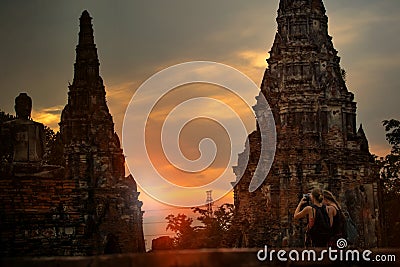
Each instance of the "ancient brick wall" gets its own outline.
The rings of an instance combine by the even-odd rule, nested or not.
[[[8,165],[10,171],[1,173],[0,185],[1,213],[1,246],[0,250],[2,256],[43,255],[68,255],[81,254],[78,238],[82,237],[83,229],[83,221],[77,209],[79,200],[71,197],[77,193],[74,181],[64,179],[65,169],[55,166],[41,168],[39,172],[26,166],[22,169],[17,166]]]
[[[10,165],[3,165],[0,182],[0,222],[1,226],[0,237],[0,256],[11,256],[91,255],[120,252],[144,252],[141,203],[138,199],[138,193],[133,191],[134,181],[131,176],[125,178],[131,183],[121,184],[108,188],[93,189],[93,201],[84,200],[89,197],[88,190],[80,188],[76,181],[65,178],[65,169],[57,166],[46,166],[39,168],[18,167]],[[109,247],[109,238],[115,238],[116,242],[113,247]],[[93,204],[91,208],[87,203]],[[3,170],[8,167],[8,171]]]

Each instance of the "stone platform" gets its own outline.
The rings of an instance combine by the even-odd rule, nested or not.
[[[151,252],[140,254],[121,254],[87,257],[52,257],[30,258],[4,258],[0,260],[0,266],[27,267],[40,267],[44,266],[53,267],[64,267],[68,266],[81,267],[107,267],[111,266],[126,267],[140,266],[143,267],[149,266],[154,267],[160,266],[171,267],[215,267],[228,267],[232,266],[236,267],[275,266],[361,266],[365,267],[372,266],[400,266],[400,249],[378,249],[372,250],[370,257],[372,259],[377,255],[394,255],[397,261],[393,262],[359,261],[348,262],[344,261],[333,262],[329,260],[327,254],[324,261],[314,262],[301,261],[297,262],[290,261],[282,262],[278,260],[275,252],[273,261],[262,261],[258,260],[257,255],[258,249],[203,249],[201,250],[188,250]],[[288,253],[291,249],[284,249]],[[303,250],[297,250],[301,254]]]

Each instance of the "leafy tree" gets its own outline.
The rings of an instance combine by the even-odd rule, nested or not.
[[[231,228],[234,212],[234,206],[233,204],[225,203],[217,209],[214,213],[216,219],[218,223],[218,224],[222,231],[227,231]]]
[[[10,114],[3,112],[5,111],[0,111],[0,123],[1,123],[15,119],[16,117]]]
[[[11,161],[12,157],[12,147],[11,140],[7,140],[6,136],[3,136],[3,129],[2,125],[4,122],[16,119],[16,117],[10,114],[0,111],[0,162],[7,161]]]
[[[224,241],[229,232],[232,222],[233,217],[234,205],[226,203],[217,208],[213,213],[214,214],[209,214],[208,210],[197,207],[193,209],[195,213],[199,213],[200,216],[197,219],[204,225],[198,228],[202,231],[201,240],[200,238],[201,247],[210,248],[224,247]]]
[[[380,171],[381,177],[384,187],[383,197],[384,227],[386,239],[386,246],[393,247],[400,247],[400,233],[399,229],[400,217],[400,211],[398,208],[398,204],[400,200],[400,176],[399,178],[400,170],[400,121],[394,119],[382,121],[385,128],[386,134],[386,139],[391,146],[392,146],[390,154],[383,158],[377,161],[380,166]]]
[[[390,154],[380,160],[381,170],[381,178],[383,179],[385,188],[385,193],[391,195],[400,195],[400,176],[399,178],[400,170],[400,121],[394,119],[382,121],[385,128],[386,134],[386,139],[391,146],[392,146]]]
[[[194,213],[198,213],[200,215],[196,219],[203,225],[197,226],[192,226],[193,219],[189,218],[183,214],[179,214],[176,216],[171,214],[166,217],[167,222],[168,220],[167,230],[170,230],[176,233],[175,242],[175,247],[180,249],[195,248],[216,248],[225,246],[224,241],[229,234],[232,223],[233,214],[234,208],[233,204],[224,204],[219,207],[211,214],[209,214],[208,210],[203,208],[197,207],[192,209]]]
[[[50,128],[46,126],[44,128],[46,139],[46,146],[45,151],[44,160],[46,164],[54,165],[65,166],[65,160],[63,154],[63,145],[60,132],[55,132]]]
[[[165,218],[168,222],[166,230],[170,230],[176,233],[176,237],[174,239],[174,247],[181,249],[194,248],[195,232],[194,226],[192,228],[193,219],[184,214],[178,214],[177,216],[170,214]]]
[[[216,219],[213,214],[209,214],[208,210],[198,207],[192,209],[194,213],[199,213],[197,220],[201,222],[204,225],[196,227],[196,230],[202,233],[197,241],[199,247],[204,248],[213,248],[218,247],[219,243],[221,239],[221,232],[217,231],[219,230],[218,223]]]

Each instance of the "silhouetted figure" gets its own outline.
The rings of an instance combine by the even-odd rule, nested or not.
[[[4,125],[3,135],[5,135],[7,139],[11,140],[13,151],[12,162],[30,163],[40,163],[43,158],[45,143],[44,125],[40,123],[35,122],[31,119],[32,99],[25,93],[20,93],[15,100],[16,119],[11,121],[5,122]]]

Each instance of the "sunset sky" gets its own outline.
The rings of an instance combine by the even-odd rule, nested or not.
[[[108,106],[113,117],[117,133],[121,136],[123,120],[126,108],[136,89],[147,79],[157,72],[169,66],[187,61],[202,60],[220,62],[236,68],[246,74],[258,85],[267,66],[266,62],[276,29],[276,13],[279,0],[213,0],[123,1],[42,1],[2,0],[0,4],[0,31],[1,35],[0,50],[0,84],[1,88],[0,109],[13,114],[14,98],[21,92],[27,92],[33,99],[33,118],[57,130],[61,111],[67,102],[68,82],[72,82],[74,60],[79,28],[79,18],[83,10],[87,9],[93,18],[94,31],[100,62],[100,72],[106,86]],[[381,121],[385,119],[399,118],[400,80],[400,0],[325,0],[329,24],[329,31],[341,59],[341,67],[347,71],[347,85],[349,90],[354,93],[357,104],[357,124],[362,123],[368,139],[371,152],[380,156],[386,155],[389,151]],[[145,237],[149,246],[156,235],[164,232],[165,224],[160,223],[167,214],[180,212],[140,194],[140,199],[144,202],[145,218]],[[225,201],[233,201],[228,197]]]

